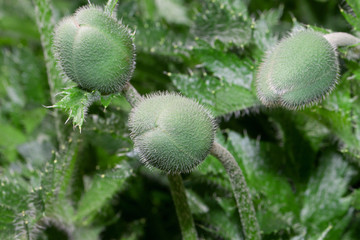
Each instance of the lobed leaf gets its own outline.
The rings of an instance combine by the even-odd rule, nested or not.
[[[66,89],[60,93],[62,96],[61,100],[60,100],[52,107],[61,109],[65,111],[69,114],[68,120],[72,119],[74,127],[79,127],[80,131],[85,120],[85,116],[90,105],[96,101],[100,99],[100,93],[96,91],[90,93],[80,89],[76,87]]]
[[[330,226],[334,226],[340,223],[346,215],[348,211],[351,202],[349,198],[345,196],[347,189],[349,183],[356,172],[348,162],[347,163],[339,153],[327,152],[319,159],[320,163],[315,174],[310,179],[307,185],[306,191],[304,192],[303,205],[300,217],[301,221],[307,228],[307,233],[309,237],[324,230]],[[333,235],[332,230],[329,230],[328,236]],[[346,224],[340,230],[345,231]]]
[[[228,47],[232,45],[239,46],[239,47],[248,44],[251,39],[252,22],[247,13],[246,5],[238,1],[239,4],[229,4],[233,1],[205,1],[195,16],[194,24],[190,31],[192,35],[207,42],[213,46],[217,40],[221,42]]]
[[[132,172],[130,165],[124,161],[116,166],[114,170],[109,170],[101,174],[96,175],[92,181],[90,187],[84,194],[79,202],[77,211],[76,216],[76,221],[84,225],[90,224],[92,219],[101,208],[106,203],[112,198],[114,194],[124,188],[124,185],[127,179],[131,176]]]
[[[186,97],[197,99],[208,108],[212,111],[215,116],[219,116],[253,107],[259,105],[259,102],[255,94],[251,91],[245,88],[216,78],[211,76],[200,77],[195,75],[190,76],[181,74],[172,74],[171,77],[173,83]]]

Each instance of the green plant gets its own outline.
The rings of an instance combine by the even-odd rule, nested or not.
[[[286,108],[293,109],[300,108],[317,103],[333,90],[338,81],[340,69],[336,47],[358,44],[360,40],[346,33],[333,33],[324,35],[312,30],[306,30],[304,31],[296,32],[280,41],[274,48],[267,53],[257,73],[257,90],[258,96],[262,103],[268,106],[282,106]]]
[[[100,8],[92,6],[81,7],[72,17],[67,17],[60,22],[55,31],[54,44],[59,63],[66,76],[84,89],[92,91],[97,90],[104,94],[114,93],[120,91],[130,79],[133,73],[135,66],[135,47],[133,43],[133,36],[128,29]]]
[[[100,11],[99,15],[116,22],[120,19],[131,29],[131,39],[136,47],[136,68],[130,82],[126,81],[122,88],[112,93],[102,93],[96,88],[85,89],[57,69],[53,34],[54,23],[84,7],[87,1],[14,0],[0,2],[0,131],[3,135],[0,139],[0,239],[63,239],[84,240],[107,239],[164,239],[168,240],[183,239],[263,239],[356,240],[360,233],[359,201],[360,125],[360,80],[357,39],[360,27],[360,9],[357,0],[346,0],[339,5],[338,1],[284,0],[274,2],[263,0],[218,0],[210,1],[188,0],[92,0],[91,8]],[[152,99],[153,92],[181,92],[181,102],[191,102],[205,110],[217,124],[209,152],[202,162],[190,172],[176,174],[147,168],[141,161],[139,151],[135,149],[128,120],[138,106]],[[300,31],[312,31],[335,43],[339,70],[336,88],[319,103],[304,109],[303,105],[294,107],[300,111],[262,107],[257,95],[256,71],[267,51],[275,48],[279,38]],[[180,104],[166,112],[188,111]],[[156,113],[162,109],[151,105],[149,109]],[[190,129],[196,124],[185,125],[185,120],[182,127]],[[329,29],[352,33],[331,33]],[[354,45],[342,47],[352,41]]]
[[[175,95],[153,96],[143,99],[135,93],[134,97],[127,94],[128,100],[133,106],[137,100],[136,106],[130,115],[130,123],[131,135],[136,147],[139,151],[141,159],[144,164],[153,166],[171,174],[176,174],[190,171],[204,160],[210,151],[210,149],[218,146],[213,144],[215,129],[214,121],[207,111],[200,105],[188,99]],[[122,55],[124,51],[112,51],[112,46],[107,45],[103,46],[106,41],[99,41],[102,31],[113,33],[114,29],[109,29],[109,19],[103,10],[90,7],[78,10],[73,19],[65,19],[59,25],[55,34],[55,46],[61,64],[65,73],[82,87],[92,91],[98,90],[103,93],[110,93],[115,89],[109,86],[110,91],[105,91],[107,82],[113,83],[114,79],[117,83],[118,78],[104,78],[100,73],[115,65],[116,69],[123,69],[117,67],[117,64],[129,66],[129,54]],[[239,209],[239,213],[242,218],[244,235],[251,239],[259,239],[260,235],[249,192],[245,190],[244,194],[237,194],[235,184],[240,184],[242,188],[248,189],[243,177],[233,181],[233,189]],[[229,178],[236,178],[234,172],[242,176],[241,169],[235,164],[225,164],[229,156],[217,154],[229,173]],[[193,232],[191,237],[196,238],[196,232],[192,223],[189,231],[185,220],[179,214],[179,221],[183,231],[184,239],[188,235],[188,231]],[[170,186],[178,190],[183,190],[177,187],[183,184],[178,182],[181,178],[169,175]],[[189,211],[184,204],[178,204],[187,199],[182,197],[181,201],[174,199],[178,213]],[[104,59],[103,63],[106,67],[93,68],[98,54]],[[125,82],[121,82],[121,87],[114,88],[119,90],[124,87],[124,91],[136,91],[129,85],[125,87]],[[91,25],[96,23],[99,29],[87,30],[87,24]],[[173,197],[186,195],[183,193],[177,194],[172,190]],[[99,74],[93,82],[91,79],[95,73]],[[80,72],[76,67],[79,60]],[[83,35],[81,30],[82,26],[85,30]],[[115,58],[120,55],[122,59]],[[109,56],[107,52],[114,54]],[[126,77],[132,76],[127,73]],[[189,212],[185,214],[192,216]],[[244,206],[240,205],[246,202]]]
[[[185,173],[190,171],[205,159],[209,152],[214,140],[215,129],[216,129],[214,121],[206,109],[194,101],[175,94],[156,94],[147,97],[135,106],[130,115],[129,124],[134,145],[139,150],[142,163],[155,167],[169,173]]]

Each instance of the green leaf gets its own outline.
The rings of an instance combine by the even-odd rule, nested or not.
[[[16,148],[27,140],[26,135],[21,131],[14,127],[8,123],[3,121],[0,118],[0,131],[2,135],[7,137],[1,137],[0,140],[0,153],[4,155],[4,158],[8,160],[10,162],[15,161],[17,155],[17,151]]]
[[[186,25],[190,23],[190,21],[187,15],[187,10],[184,5],[184,1],[182,0],[157,0],[155,1],[159,16],[163,17],[168,23],[182,24]]]
[[[65,111],[69,114],[68,120],[72,119],[74,127],[79,127],[80,131],[85,120],[85,116],[87,112],[89,106],[94,102],[100,100],[100,92],[96,91],[90,93],[80,89],[77,87],[73,87],[64,90],[60,93],[62,96],[61,100],[59,101],[52,107],[61,109]]]
[[[206,204],[201,198],[200,196],[193,191],[191,190],[185,189],[186,191],[187,200],[192,214],[203,214],[208,212],[209,211],[209,207]]]
[[[327,234],[325,239],[342,239],[343,236],[345,231],[347,230],[349,225],[353,222],[354,210],[355,209],[349,208],[346,214],[341,218],[339,217],[337,222],[333,225],[328,225],[332,227]]]
[[[147,52],[152,55],[177,56],[183,54],[185,49],[189,48],[190,46],[194,44],[194,40],[190,40],[187,33],[183,31],[175,31],[167,26],[167,25],[160,21],[139,20],[139,21],[133,24],[137,26],[136,29],[135,43],[139,51]]]
[[[86,116],[88,109],[93,103],[98,101],[106,108],[117,98],[120,96],[120,93],[111,94],[107,95],[101,95],[99,91],[88,92],[81,89],[77,87],[72,87],[66,89],[60,93],[62,97],[56,104],[50,107],[61,109],[67,112],[69,116],[66,122],[72,119],[74,128],[79,127],[80,131],[81,132]]]
[[[73,176],[74,166],[76,159],[78,146],[77,141],[76,134],[73,134],[61,149],[59,152],[52,152],[53,156],[46,162],[44,168],[42,169],[40,182],[39,187],[35,186],[41,193],[39,197],[42,203],[45,212],[50,215],[57,215],[61,216],[65,219],[70,222],[70,218],[68,217],[73,209],[68,202],[64,201],[64,197],[67,193],[71,192],[72,183],[71,181]],[[64,211],[58,210],[61,208],[65,208]]]
[[[53,42],[54,22],[52,8],[50,0],[34,0],[36,16],[36,22],[40,33],[44,56],[45,61],[47,70],[48,78],[49,85],[52,98],[52,103],[55,104],[55,95],[64,85],[64,79],[60,76],[62,76],[58,67],[53,49]]]
[[[231,10],[241,14],[244,15],[248,12],[248,5],[250,1],[251,0],[218,0],[218,1],[231,11]]]
[[[109,106],[112,101],[116,96],[117,95],[112,94],[111,95],[101,96],[101,99],[100,100],[102,105],[106,108]]]
[[[175,86],[185,95],[191,98],[195,98],[212,110],[215,116],[223,115],[259,105],[259,103],[254,89],[253,78],[253,73],[254,69],[253,62],[249,59],[239,57],[233,53],[215,49],[203,41],[199,41],[197,46],[192,50],[188,51],[192,59],[198,63],[198,65],[203,66],[213,74],[209,77],[205,71],[202,78],[197,74],[192,74],[188,76],[180,74],[170,74],[171,78]]]
[[[212,207],[208,214],[202,218],[202,222],[207,223],[203,225],[199,225],[199,227],[206,231],[209,235],[205,236],[205,239],[229,239],[240,240],[244,239],[242,236],[239,220],[233,216],[229,216],[223,209],[215,208],[217,207]]]
[[[48,102],[48,95],[47,91],[48,87],[44,79],[44,75],[43,71],[46,70],[41,66],[42,62],[38,57],[34,57],[34,53],[26,48],[20,47],[18,48],[13,48],[9,50],[2,50],[3,61],[1,65],[0,78],[0,89],[3,89],[4,98],[4,106],[10,105],[9,113],[13,107],[33,106],[35,104],[40,107],[44,104]]]
[[[336,224],[340,223],[342,217],[346,215],[351,203],[350,198],[344,196],[347,191],[348,185],[352,178],[356,173],[349,163],[345,161],[341,155],[336,153],[326,152],[320,159],[319,166],[316,172],[310,179],[307,185],[306,191],[304,193],[303,206],[301,212],[301,221],[307,228],[307,232],[309,237],[321,232],[330,225],[334,226]],[[331,231],[327,234],[331,234]]]
[[[110,15],[112,15],[114,9],[118,1],[119,0],[108,0],[108,1],[105,6],[104,8],[104,12]]]
[[[258,57],[261,57],[263,52],[267,51],[268,50],[277,43],[278,39],[278,37],[277,36],[273,34],[274,29],[278,24],[283,12],[283,7],[281,6],[277,9],[272,9],[266,12],[261,13],[258,19],[255,21],[253,35],[253,40],[254,42],[261,51],[261,52]]]
[[[2,1],[0,4],[0,13],[1,17],[0,26],[0,46],[17,46],[26,42],[39,42],[39,34],[36,25],[34,24],[35,20],[35,16],[32,5],[32,1],[23,1],[16,0],[12,1]]]
[[[195,181],[193,182],[198,181],[202,183],[202,184],[206,184],[209,188],[220,190],[218,189],[226,189],[230,191],[231,190],[231,186],[228,178],[226,174],[225,170],[220,162],[214,157],[210,155],[209,155],[199,167],[194,171],[195,172],[191,175],[195,177],[190,180]]]
[[[23,225],[25,217],[27,217],[27,210],[29,209],[27,199],[29,193],[27,189],[22,186],[15,178],[13,179],[9,179],[5,178],[1,179],[0,184],[0,236],[5,239],[10,239],[9,236],[13,236],[17,233],[16,228],[16,224]]]
[[[360,210],[360,189],[355,190],[352,194],[352,204],[355,209]]]
[[[234,155],[244,174],[248,185],[254,193],[253,201],[258,204],[257,211],[257,217],[262,230],[266,233],[275,232],[292,226],[297,221],[300,209],[295,196],[289,183],[285,177],[278,173],[278,170],[272,166],[280,165],[283,158],[281,151],[277,150],[277,147],[271,144],[263,142],[257,142],[246,136],[242,136],[235,132],[230,131],[228,134],[228,149]],[[278,162],[274,162],[275,158]]]
[[[185,96],[199,100],[199,102],[203,104],[211,110],[215,116],[223,115],[252,107],[259,105],[259,102],[256,96],[252,91],[237,85],[228,83],[211,76],[200,77],[195,75],[189,76],[181,74],[172,74],[171,78],[174,84]]]
[[[301,187],[302,183],[306,182],[314,167],[314,163],[316,159],[316,153],[312,146],[310,141],[322,142],[324,138],[324,134],[328,135],[328,131],[320,128],[321,124],[315,124],[314,121],[310,121],[308,117],[303,116],[297,112],[289,111],[281,109],[281,110],[270,112],[271,119],[278,124],[278,135],[281,136],[281,140],[286,158],[286,165],[283,166],[283,172],[290,176],[297,188]],[[310,128],[309,127],[314,127],[314,129]],[[309,126],[305,125],[309,123]]]
[[[97,174],[92,181],[90,187],[84,194],[79,202],[77,211],[76,216],[76,220],[79,224],[84,225],[90,224],[92,219],[100,210],[113,196],[117,192],[124,188],[125,181],[132,175],[132,170],[130,166],[123,160],[122,163],[116,166],[115,169],[106,171],[102,174]]]
[[[71,239],[78,240],[98,240],[100,234],[103,229],[102,227],[80,227],[82,228],[77,227],[73,234],[73,238]]]
[[[354,78],[344,75],[341,82],[333,92],[325,99],[321,105],[308,109],[303,111],[306,115],[325,126],[340,140],[339,149],[342,152],[350,155],[352,159],[359,163],[360,161],[360,143],[359,139],[360,133],[360,112],[358,106],[360,100],[352,93],[360,90],[360,85],[356,79],[360,79],[360,75]]]
[[[342,14],[349,24],[351,24],[356,31],[359,31],[360,29],[360,5],[359,1],[355,0],[346,0],[347,4],[351,7],[351,10],[347,11],[343,11],[345,10],[343,9],[340,10]]]
[[[197,58],[201,64],[202,64],[217,77],[224,80],[224,82],[240,86],[251,91],[251,87],[253,79],[253,73],[254,67],[252,61],[249,59],[241,59],[236,55],[232,53],[227,53],[221,50],[214,49],[209,46],[206,47],[195,49],[191,52],[192,57]]]
[[[48,141],[46,141],[43,139],[38,139],[38,140],[25,143],[17,147],[18,151],[30,166],[35,168],[37,169],[41,169],[45,163],[51,159],[52,157],[52,151],[54,150],[54,146]]]
[[[202,6],[195,17],[195,23],[190,31],[192,35],[207,42],[213,46],[218,39],[221,42],[226,46],[236,45],[237,46],[243,46],[251,40],[252,22],[248,16],[246,6],[243,4],[228,5],[229,1],[204,1]]]

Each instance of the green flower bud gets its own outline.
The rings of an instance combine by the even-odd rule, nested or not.
[[[131,132],[131,138],[133,139],[135,148],[139,153],[141,160],[145,165],[149,165],[170,173],[181,173],[190,171],[204,160],[208,154],[213,143],[216,126],[212,117],[204,107],[192,100],[176,94],[155,94],[145,98],[130,112],[129,124]]]
[[[291,109],[297,109],[318,102],[328,94],[335,86],[337,82],[339,73],[339,64],[335,47],[319,33],[310,30],[306,30],[294,34],[280,41],[277,46],[266,54],[265,59],[258,71],[257,76],[257,90],[258,96],[264,105],[271,106],[275,106],[279,105]]]
[[[115,19],[104,13],[102,9],[92,6],[88,6],[79,9],[73,16],[65,18],[60,22],[55,31],[54,42],[54,49],[58,59],[61,68],[68,78],[80,85],[82,88],[90,91],[97,90],[104,94],[113,93],[121,90],[131,77],[135,66],[135,46],[133,43],[133,37],[129,30]]]

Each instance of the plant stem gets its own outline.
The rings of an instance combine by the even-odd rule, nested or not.
[[[47,73],[49,87],[50,89],[51,104],[55,105],[56,101],[55,97],[57,93],[63,86],[63,81],[59,69],[57,68],[56,59],[53,51],[52,44],[53,35],[54,29],[54,21],[52,12],[49,0],[33,0],[35,7],[36,17],[36,21],[41,38],[41,42],[43,50]],[[61,129],[62,124],[58,113],[58,109],[54,109],[53,111],[55,127],[57,135],[57,139],[61,147],[64,142]]]
[[[335,46],[340,47],[345,46],[349,46],[353,45],[358,44],[360,43],[360,39],[350,34],[342,32],[334,32],[336,33],[332,33],[324,35],[324,36],[329,42]]]
[[[133,86],[129,83],[128,82],[124,88],[123,87],[123,92],[125,96],[125,97],[132,107],[135,107],[138,102],[141,101],[142,97],[141,96]]]
[[[259,225],[257,221],[255,212],[254,208],[248,188],[244,177],[242,172],[236,161],[230,152],[215,141],[211,149],[211,154],[220,160],[224,167],[230,179],[231,184],[233,192],[236,202],[242,226],[243,232],[245,239],[257,240],[261,238]]]
[[[182,178],[180,174],[173,174],[175,175],[168,174],[168,181],[169,179],[171,193],[176,210],[177,215],[182,234],[184,240],[197,240],[197,234],[195,226],[191,212],[187,200],[183,183]]]
[[[170,189],[173,200],[175,206],[178,219],[182,234],[184,240],[197,240],[197,234],[192,215],[188,204],[184,186],[182,181],[181,174],[170,175],[169,173],[168,177]],[[123,92],[125,97],[132,107],[135,107],[138,102],[141,101],[142,97],[133,86],[128,82],[127,85],[123,88]]]

